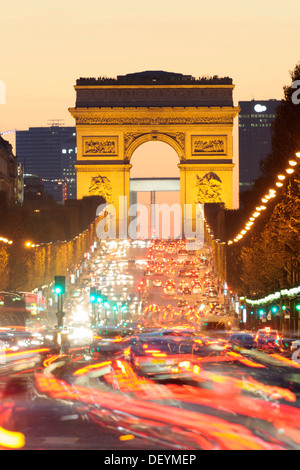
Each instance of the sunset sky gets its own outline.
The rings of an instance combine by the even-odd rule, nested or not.
[[[299,36],[300,0],[253,0],[249,2],[238,0],[215,0],[211,2],[199,0],[104,0],[5,0],[1,2],[0,17],[1,56],[0,79],[6,85],[6,104],[0,104],[0,132],[12,129],[25,130],[33,126],[46,126],[49,119],[62,119],[66,125],[74,125],[74,121],[67,109],[75,104],[74,84],[78,77],[114,76],[146,70],[163,70],[192,75],[196,77],[207,75],[231,76],[235,84],[234,97],[235,105],[240,100],[282,98],[284,85],[290,84],[290,72],[300,60]],[[14,144],[14,134],[8,134],[5,138]]]

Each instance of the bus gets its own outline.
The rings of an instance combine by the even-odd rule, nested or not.
[[[39,293],[23,292],[0,292],[0,327],[5,327],[9,326],[18,327],[24,327],[29,328],[33,326],[42,326],[48,323],[47,317],[46,298]]]

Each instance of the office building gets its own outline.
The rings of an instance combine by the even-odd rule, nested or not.
[[[260,101],[253,100],[249,101],[241,101],[238,103],[241,110],[239,116],[239,187],[240,191],[250,189],[253,183],[260,175],[260,161],[264,159],[271,151],[271,127],[276,115],[276,108],[281,102],[277,100],[264,100]]]
[[[76,127],[55,126],[46,127],[32,127],[25,131],[16,131],[16,151],[18,159],[24,166],[24,173],[37,175],[41,180],[46,189],[47,193],[57,201],[62,203],[67,198],[76,198],[76,175],[75,171],[76,151]]]

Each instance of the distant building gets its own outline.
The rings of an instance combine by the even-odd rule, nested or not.
[[[25,131],[16,131],[16,152],[19,160],[24,166],[24,172],[27,174],[33,174],[38,176],[45,187],[48,194],[52,196],[57,202],[63,202],[67,198],[76,198],[76,175],[75,171],[76,151],[76,127],[55,126],[46,127],[32,127]]]
[[[40,179],[37,175],[29,174],[24,174],[24,199],[30,200],[35,199],[45,199],[47,196],[47,192],[44,185],[42,184],[41,177]]]
[[[19,183],[18,170],[18,164],[16,156],[13,153],[11,144],[0,136],[0,192],[5,193],[8,203],[15,203],[19,201],[19,192],[18,187]]]
[[[276,115],[276,108],[281,102],[277,100],[264,100],[260,101],[253,100],[249,101],[241,101],[238,103],[241,109],[239,116],[239,185],[240,191],[250,189],[253,183],[260,175],[260,161],[264,159],[271,151],[271,127]]]
[[[24,167],[22,163],[18,162],[17,167],[18,178],[17,185],[17,196],[18,200],[22,205],[24,201]]]
[[[66,139],[63,143],[61,151],[62,155],[62,168],[63,188],[64,194],[67,199],[76,199],[77,195],[76,182],[76,172],[75,168],[76,158],[76,134],[75,129],[70,139]]]

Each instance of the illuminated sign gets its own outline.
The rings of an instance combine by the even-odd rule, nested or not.
[[[263,112],[267,110],[267,107],[263,105],[257,104],[254,106],[254,110],[257,112]]]

